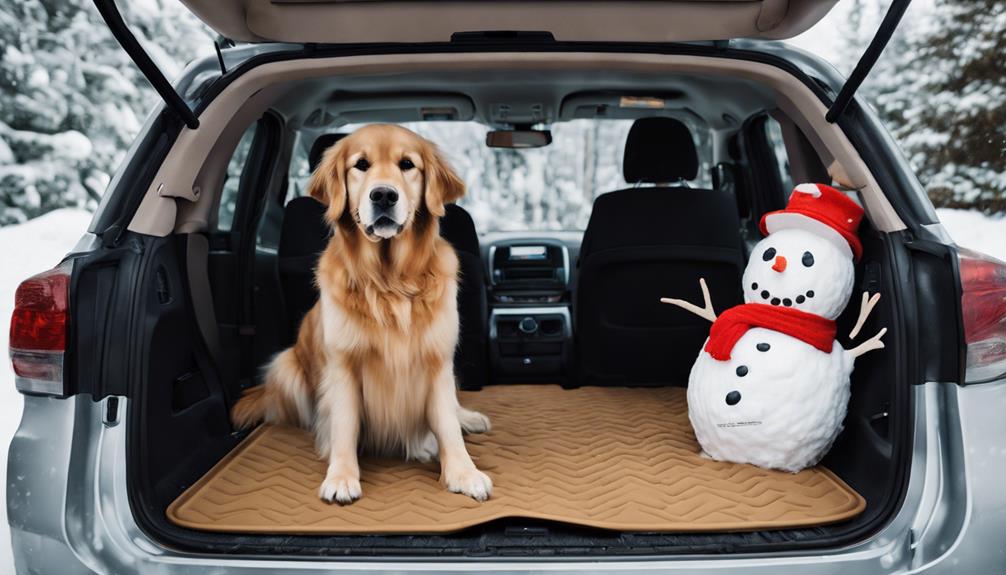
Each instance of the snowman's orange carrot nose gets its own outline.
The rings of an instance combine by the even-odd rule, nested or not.
[[[778,255],[780,256],[776,256],[774,263],[771,268],[777,272],[781,273],[786,270],[787,265],[787,261],[784,256]]]

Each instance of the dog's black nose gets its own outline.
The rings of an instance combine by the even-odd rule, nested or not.
[[[399,196],[397,191],[392,188],[383,186],[379,187],[376,187],[371,191],[369,196],[372,202],[383,208],[387,208],[393,206],[397,201]]]

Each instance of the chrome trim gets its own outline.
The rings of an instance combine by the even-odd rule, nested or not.
[[[497,244],[493,243],[495,244],[490,245],[488,255],[488,272],[491,285],[495,286],[496,282],[494,274],[494,260],[497,247]]]
[[[567,287],[569,286],[570,271],[570,266],[569,259],[570,259],[568,247],[564,244],[561,244],[562,254],[563,254],[564,280],[564,286]]]

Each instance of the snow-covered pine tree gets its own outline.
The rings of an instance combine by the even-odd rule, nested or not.
[[[864,89],[915,167],[931,198],[937,206],[979,209],[987,213],[1006,213],[1006,50],[1006,4],[999,0],[936,0],[934,9],[915,13],[908,24],[898,31]]]
[[[20,222],[59,207],[94,207],[145,117],[157,102],[156,94],[113,38],[90,0],[13,0],[0,4],[0,225]],[[197,52],[212,51],[212,40],[204,26],[175,0],[146,0],[119,4],[125,19],[168,77],[173,78]]]

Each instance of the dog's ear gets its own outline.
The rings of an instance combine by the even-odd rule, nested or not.
[[[431,144],[426,147],[425,160],[425,200],[428,211],[436,217],[442,217],[445,213],[445,204],[455,202],[465,194],[466,188],[464,182],[460,179],[443,158],[441,152]]]
[[[328,149],[324,154],[322,159],[311,178],[307,189],[308,195],[327,206],[326,219],[333,224],[338,221],[346,207],[348,201],[345,180],[346,167],[345,162],[345,152],[346,148],[343,144],[344,139]]]

